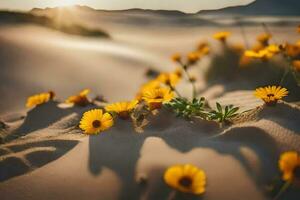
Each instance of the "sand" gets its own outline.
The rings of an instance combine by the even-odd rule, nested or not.
[[[214,56],[220,54],[222,47],[210,39],[211,34],[221,28],[217,26],[199,25],[182,25],[177,21],[155,16],[143,16],[148,23],[141,28],[145,21],[138,21],[135,16],[126,16],[126,21],[120,21],[124,16],[118,17],[105,13],[98,14],[94,13],[81,13],[81,19],[94,26],[99,26],[110,33],[113,39],[109,40],[72,36],[32,25],[24,25],[0,27],[1,86],[0,91],[4,95],[0,103],[0,120],[4,126],[0,132],[4,143],[0,145],[0,190],[1,200],[70,199],[99,199],[104,200],[125,199],[170,199],[173,192],[162,180],[164,170],[169,166],[175,164],[191,163],[203,169],[207,175],[207,191],[201,197],[177,194],[177,199],[230,200],[258,200],[271,199],[267,189],[275,178],[281,177],[276,164],[280,153],[289,150],[300,151],[300,128],[299,124],[300,110],[294,103],[281,102],[275,107],[265,107],[261,101],[254,98],[251,84],[234,82],[209,83],[204,80],[203,72],[208,69]],[[175,52],[186,52],[192,50],[199,40],[205,39],[213,43],[213,55],[201,61],[199,69],[194,71],[199,78],[197,84],[200,96],[205,96],[212,108],[217,101],[225,105],[232,104],[239,106],[241,111],[254,110],[252,114],[233,125],[220,127],[218,123],[198,120],[192,123],[176,117],[168,111],[162,109],[158,115],[150,118],[150,122],[143,133],[136,133],[131,122],[118,120],[113,128],[97,136],[84,136],[77,126],[83,112],[96,106],[80,107],[65,107],[58,102],[84,88],[90,88],[93,96],[100,94],[110,101],[132,99],[141,84],[147,80],[145,73],[149,67],[161,71],[170,71],[176,67],[168,58]],[[30,110],[24,109],[24,103],[28,95],[51,89],[55,90],[58,96],[57,101],[47,103]],[[284,27],[270,27],[278,41],[285,40],[295,41],[298,37],[291,25]],[[246,27],[248,41],[253,41],[256,33],[263,29],[259,26]],[[281,199],[299,200],[300,194],[296,188],[292,188]],[[243,42],[239,27],[225,27],[233,32],[232,41]],[[179,91],[189,97],[192,87],[184,82],[179,85]]]

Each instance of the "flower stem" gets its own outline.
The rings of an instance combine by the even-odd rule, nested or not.
[[[278,200],[281,195],[288,189],[292,182],[290,181],[289,181],[285,182],[285,183],[281,188],[277,194],[273,199],[274,200]]]
[[[182,68],[185,73],[187,77],[189,82],[191,83],[193,92],[192,95],[192,99],[195,99],[196,97],[196,87],[195,83],[191,80],[191,77],[187,70],[187,65],[182,63],[180,63]]]
[[[177,193],[174,189],[169,195],[167,199],[168,200],[175,200],[177,195]]]
[[[169,86],[173,92],[174,91],[177,95],[178,97],[182,97],[178,90],[174,87],[170,85]]]
[[[283,74],[279,84],[281,86],[288,73],[289,73],[289,69],[287,68],[286,68]]]
[[[289,72],[292,68],[291,58],[290,57],[283,54],[283,56],[286,60],[288,66],[284,68],[286,69],[283,70],[285,70],[282,77],[280,82],[279,85],[282,85],[283,82]]]

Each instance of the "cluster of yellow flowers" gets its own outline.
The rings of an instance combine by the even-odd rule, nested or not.
[[[26,107],[30,108],[35,106],[43,104],[49,101],[54,99],[55,95],[56,94],[52,91],[48,91],[50,92],[46,92],[38,94],[32,96],[27,99]],[[88,89],[86,89],[82,91],[77,95],[71,96],[65,100],[65,103],[69,104],[73,104],[81,106],[85,106],[92,102],[87,98],[87,96],[90,92],[90,90]]]
[[[210,48],[208,43],[206,42],[200,42],[195,50],[188,53],[185,57],[177,53],[172,56],[172,60],[177,63],[178,63],[183,67],[186,69],[193,65],[198,64],[196,63],[202,59],[200,58],[202,58],[210,53]]]
[[[244,58],[246,57],[256,59],[260,59],[264,61],[268,61],[269,60],[274,56],[278,54],[282,54],[284,58],[287,58],[287,60],[292,66],[295,71],[300,72],[300,40],[296,42],[293,44],[288,43],[280,44],[270,44],[270,40],[272,37],[272,35],[268,33],[263,33],[257,37],[257,44],[253,46],[250,50],[246,50],[244,53]]]
[[[36,106],[36,105],[40,105],[54,99],[55,95],[56,94],[52,91],[47,92],[38,94],[32,96],[27,99],[26,107],[30,108]]]
[[[280,52],[280,49],[278,45],[272,44],[273,45],[269,45],[260,50],[257,51],[253,50],[249,50],[245,51],[245,56],[252,58],[261,59],[265,61],[266,61],[272,58],[272,57]]]
[[[131,101],[118,102],[106,105],[104,109],[95,109],[84,113],[79,126],[86,134],[97,134],[109,128],[113,125],[114,117],[115,116],[125,120],[130,118],[130,114],[136,107],[140,102],[144,102],[148,106],[149,110],[153,110],[160,109],[164,103],[168,102],[174,98],[174,88],[181,78],[182,74],[180,70],[176,70],[171,73],[162,73],[152,80],[142,86],[135,99]]]

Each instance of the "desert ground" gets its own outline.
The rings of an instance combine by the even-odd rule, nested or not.
[[[243,81],[243,77],[225,79],[207,80],[204,75],[215,62],[222,68],[232,62],[216,62],[223,54],[222,44],[211,37],[214,33],[220,31],[232,32],[227,44],[253,44],[257,35],[266,31],[261,22],[268,24],[268,30],[273,34],[273,43],[289,42],[293,43],[299,39],[299,35],[295,30],[300,18],[251,18],[254,22],[236,21],[231,18],[212,17],[208,18],[196,16],[186,19],[179,16],[167,16],[150,13],[120,13],[92,12],[84,9],[76,12],[66,11],[60,20],[77,21],[89,27],[100,28],[110,34],[110,38],[85,37],[71,35],[32,24],[8,24],[0,26],[0,92],[2,96],[0,103],[0,119],[3,123],[2,140],[0,147],[0,192],[1,200],[70,199],[97,199],[101,200],[120,199],[147,199],[260,200],[271,199],[274,195],[272,184],[280,175],[277,164],[279,155],[285,151],[300,151],[300,116],[299,101],[300,87],[287,85],[291,95],[275,107],[264,106],[262,101],[252,95],[256,87],[275,83],[266,78],[250,81]],[[131,123],[119,119],[111,129],[96,136],[87,136],[77,127],[83,113],[97,106],[91,105],[84,107],[67,107],[61,104],[63,100],[85,88],[91,89],[91,96],[101,95],[109,102],[128,100],[134,98],[141,85],[149,80],[145,73],[150,69],[161,72],[174,70],[177,65],[169,58],[175,53],[185,54],[193,50],[201,40],[211,44],[211,53],[200,61],[193,71],[197,79],[198,96],[206,97],[208,104],[213,107],[217,101],[223,104],[239,106],[241,111],[252,110],[253,116],[233,125],[220,127],[218,123],[196,120],[192,122],[176,117],[163,108],[157,115],[151,117],[143,133],[136,133]],[[172,197],[173,190],[164,183],[161,175],[168,166],[183,163],[190,163],[202,168],[207,173],[207,183],[206,192],[200,196],[182,194]],[[56,91],[57,99],[31,109],[25,109],[26,98],[33,94],[50,90]],[[296,200],[300,198],[299,187],[293,185],[280,199]],[[193,88],[186,82],[181,82],[177,89],[184,95],[189,97]],[[277,20],[287,21],[291,24],[277,25]],[[229,76],[225,73],[220,75]]]

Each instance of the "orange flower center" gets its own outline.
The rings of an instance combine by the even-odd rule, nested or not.
[[[171,85],[171,81],[168,77],[168,80],[167,78],[165,82],[166,84],[167,85]]]
[[[163,95],[162,94],[160,94],[158,95],[153,99],[163,99]]]
[[[183,176],[185,177],[180,178],[178,183],[182,186],[186,188],[189,188],[192,184],[192,179],[189,177]]]
[[[98,120],[94,120],[92,124],[94,128],[99,128],[101,126],[101,122]]]
[[[276,95],[272,94],[268,94],[267,97],[270,97],[268,98],[273,97]]]
[[[121,119],[125,119],[124,120],[129,118],[129,112],[127,111],[123,111],[118,114]]]

